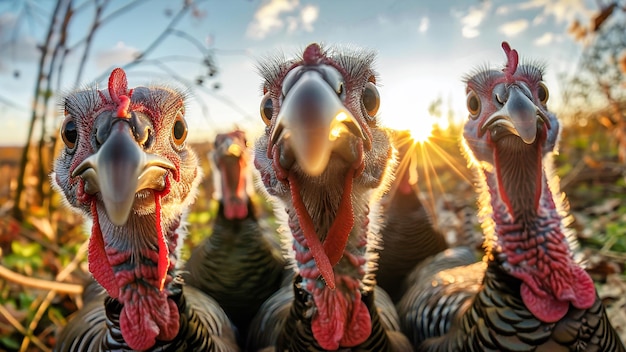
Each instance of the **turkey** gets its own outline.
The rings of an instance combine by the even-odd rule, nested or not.
[[[411,158],[415,157],[415,146],[412,139],[407,131],[394,131],[393,136],[394,145],[398,151],[398,162],[395,179],[389,191],[381,201],[383,205],[383,222],[380,229],[380,236],[382,240],[382,245],[379,251],[378,268],[376,272],[377,284],[387,292],[394,302],[398,302],[404,292],[404,282],[409,273],[423,260],[446,249],[448,245],[442,233],[433,226],[431,216],[423,204],[419,194],[419,190],[415,188],[415,181],[411,179],[411,173],[417,170],[411,170]]]
[[[229,133],[217,135],[213,153],[213,175],[218,193],[219,208],[210,236],[194,249],[185,266],[183,277],[186,283],[198,288],[216,300],[225,311],[237,327],[243,343],[247,334],[247,326],[261,304],[272,294],[279,289],[286,264],[279,241],[274,233],[260,223],[251,197],[253,194],[250,164],[250,158],[245,133],[239,129]]]
[[[53,185],[72,209],[82,214],[92,222],[88,251],[89,270],[102,288],[92,288],[85,306],[60,334],[55,351],[130,350],[182,351],[189,349],[211,351],[237,351],[234,328],[216,301],[193,287],[185,286],[177,273],[178,247],[185,234],[184,226],[185,214],[193,200],[202,176],[196,156],[186,143],[187,129],[183,94],[173,89],[158,86],[129,89],[125,72],[118,68],[111,72],[107,90],[89,89],[70,94],[64,99],[65,119],[61,128],[61,136],[65,145],[55,161],[51,177]]]
[[[307,46],[299,57],[292,60],[277,58],[267,60],[259,66],[264,82],[261,115],[267,127],[255,144],[255,164],[267,193],[285,209],[292,238],[292,245],[297,271],[293,284],[285,287],[264,304],[252,324],[248,347],[251,351],[267,348],[279,351],[347,350],[360,351],[411,351],[408,341],[398,330],[397,315],[389,298],[383,291],[374,291],[374,279],[370,273],[368,239],[369,203],[372,198],[379,197],[378,190],[388,186],[388,167],[392,150],[387,131],[381,128],[376,117],[380,99],[376,86],[376,75],[372,68],[375,53],[364,49],[337,46],[324,48],[314,43]]]
[[[547,108],[548,90],[542,81],[543,68],[535,63],[518,63],[518,53],[505,42],[501,45],[508,60],[503,70],[485,69],[477,72],[467,78],[467,107],[469,111],[463,134],[467,158],[478,174],[479,202],[485,239],[485,256],[482,262],[450,268],[449,259],[453,259],[455,264],[462,264],[463,260],[451,250],[441,253],[413,277],[415,284],[397,306],[403,328],[418,351],[624,351],[624,347],[610,323],[590,277],[575,258],[575,241],[567,229],[566,203],[552,169],[552,161],[560,131],[559,121]]]

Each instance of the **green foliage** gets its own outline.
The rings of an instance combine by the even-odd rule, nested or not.
[[[17,338],[10,336],[0,336],[0,346],[7,350],[17,350],[20,346],[20,342]]]
[[[5,265],[17,269],[21,272],[31,272],[42,267],[43,263],[41,253],[41,245],[38,243],[25,243],[14,241],[11,244],[12,253],[3,258]]]

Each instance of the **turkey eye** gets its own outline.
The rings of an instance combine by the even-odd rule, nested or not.
[[[187,136],[188,130],[187,125],[183,117],[183,111],[182,109],[177,112],[176,117],[172,131],[172,136],[176,145],[181,146],[185,141]]]
[[[365,87],[362,97],[363,106],[364,106],[369,117],[374,117],[376,114],[380,106],[380,96],[378,91],[376,87],[372,82],[368,82]]]
[[[76,125],[73,119],[67,118],[64,122],[61,128],[61,133],[62,139],[66,146],[70,149],[75,149],[76,143],[78,136]]]
[[[467,97],[467,107],[471,118],[475,119],[478,115],[480,113],[481,107],[480,101],[478,97],[474,91],[470,91]]]
[[[261,102],[260,107],[260,113],[263,120],[266,125],[269,125],[272,119],[273,115],[273,103],[271,98],[269,92],[264,95],[264,96]]]
[[[544,83],[540,82],[538,88],[537,93],[538,97],[542,104],[546,104],[549,97],[549,93],[547,88]]]

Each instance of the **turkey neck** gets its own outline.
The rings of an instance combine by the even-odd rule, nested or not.
[[[311,321],[313,334],[321,348],[328,350],[335,350],[341,347],[352,347],[364,342],[371,333],[371,317],[367,308],[361,298],[362,281],[365,275],[368,217],[369,209],[367,202],[369,198],[361,195],[368,194],[354,179],[354,172],[345,173],[328,173],[322,176],[320,182],[307,182],[307,188],[300,187],[301,178],[289,177],[293,207],[286,208],[288,215],[288,223],[294,238],[293,245],[296,260],[302,280],[302,289],[310,294],[316,308]],[[339,260],[332,266],[332,285],[320,276],[323,275],[311,249],[308,235],[304,232],[313,230],[321,243],[334,240],[331,236],[341,236],[340,231],[349,231],[345,248]],[[339,179],[323,179],[332,175]],[[342,225],[352,223],[349,229]]]
[[[348,236],[348,240],[342,257],[333,268],[335,275],[362,281],[365,273],[361,268],[365,261],[365,253],[367,242],[367,231],[369,206],[359,199],[365,197],[357,197],[350,195],[344,195],[350,198],[352,205],[354,225]],[[325,187],[314,187],[308,186],[306,190],[302,190],[302,199],[307,212],[310,216],[315,231],[321,242],[325,242],[328,233],[335,222],[349,221],[339,217],[343,213],[339,206],[338,196],[342,194],[343,190],[340,186],[343,182],[334,182]],[[316,265],[312,254],[304,236],[304,231],[301,225],[295,206],[286,209],[289,217],[288,223],[294,238],[294,246],[297,264],[305,283],[305,287],[309,288],[312,281],[325,286],[326,284],[320,276],[320,270]],[[317,197],[312,197],[310,201],[306,200],[308,194],[317,194]],[[336,282],[343,280],[335,277]]]
[[[520,293],[528,309],[539,319],[545,322],[556,322],[567,313],[570,303],[577,308],[584,309],[591,307],[595,300],[595,289],[590,277],[573,259],[568,240],[564,232],[563,219],[555,203],[553,194],[548,183],[546,168],[551,167],[551,155],[543,156],[541,148],[544,136],[528,146],[516,136],[508,136],[498,141],[494,154],[495,164],[493,173],[485,171],[494,227],[492,231],[493,235],[487,234],[487,257],[493,260],[492,254],[497,256],[504,270],[514,277],[522,281]],[[488,224],[486,230],[490,230]]]
[[[105,271],[108,264],[114,277],[103,277],[115,283],[100,282],[108,290],[115,286],[119,291],[108,293],[123,305],[120,315],[120,329],[124,338],[131,348],[142,350],[153,346],[157,340],[169,341],[177,335],[179,330],[179,313],[176,304],[168,298],[170,293],[168,288],[176,262],[176,249],[178,241],[178,230],[180,224],[182,213],[167,222],[153,213],[145,215],[131,215],[125,226],[115,226],[107,221],[106,212],[102,204],[97,203],[97,214],[94,220],[94,229],[91,240],[98,237],[97,231],[101,232],[106,258],[90,253],[90,270],[99,278],[95,273]],[[160,249],[158,243],[158,236],[164,236],[169,256],[168,274],[164,280],[165,289],[161,290],[161,280],[158,270],[160,258]],[[157,233],[159,228],[163,230],[163,234]]]

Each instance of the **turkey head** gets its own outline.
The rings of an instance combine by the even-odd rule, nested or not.
[[[93,222],[88,252],[89,270],[110,295],[124,305],[119,318],[122,334],[131,348],[142,350],[154,345],[156,339],[168,341],[176,336],[179,326],[179,314],[176,304],[170,299],[167,287],[171,280],[177,257],[177,245],[184,235],[179,229],[182,215],[193,200],[201,175],[196,156],[186,144],[187,126],[185,119],[184,95],[175,90],[163,87],[139,87],[128,89],[125,71],[118,68],[110,74],[107,90],[89,89],[70,94],[64,99],[65,119],[61,128],[61,136],[65,145],[55,162],[51,179],[55,187],[64,197],[72,208],[81,212]]]
[[[312,298],[312,329],[315,339],[323,349],[331,350],[358,345],[369,336],[371,327],[369,312],[361,299],[361,290],[371,290],[371,284],[363,281],[367,270],[367,244],[369,203],[374,191],[387,183],[383,179],[392,153],[388,133],[380,127],[377,116],[380,101],[373,69],[374,53],[363,49],[340,47],[323,48],[317,44],[310,44],[297,59],[274,58],[261,63],[259,70],[264,79],[260,114],[267,126],[264,134],[256,142],[255,163],[267,192],[281,201],[287,211],[297,266],[302,280],[301,286]]]
[[[221,133],[216,135],[212,157],[217,171],[218,169],[221,177],[213,177],[217,184],[215,189],[221,191],[221,195],[216,198],[223,200],[224,206],[224,216],[229,220],[245,219],[248,215],[249,210],[248,207],[250,190],[245,189],[252,184],[246,179],[249,174],[250,157],[248,151],[248,143],[244,131],[239,130],[235,130],[228,133]]]
[[[502,266],[509,274],[522,280],[521,295],[526,306],[537,318],[545,322],[556,322],[567,313],[570,304],[579,309],[589,308],[595,301],[595,290],[591,277],[572,259],[572,254],[561,218],[562,205],[554,202],[563,199],[559,194],[558,182],[553,174],[552,158],[559,135],[559,123],[555,115],[548,111],[546,104],[549,96],[548,90],[543,81],[542,68],[536,64],[520,64],[517,51],[512,49],[505,41],[502,46],[507,57],[507,64],[503,70],[482,70],[467,78],[467,105],[469,116],[464,128],[464,140],[470,161],[478,165],[484,174],[486,183],[481,201],[484,209],[492,208],[494,220],[486,218],[483,225],[487,238],[487,254],[502,262]]]

